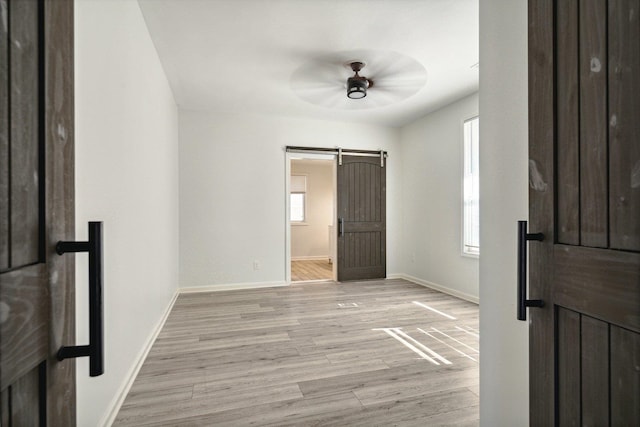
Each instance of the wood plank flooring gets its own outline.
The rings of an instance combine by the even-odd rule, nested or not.
[[[291,280],[294,282],[303,281],[326,280],[331,280],[333,277],[333,266],[328,259],[323,260],[300,260],[296,261],[292,260],[291,265]]]
[[[254,425],[293,426],[452,425],[477,426],[479,417],[478,406],[478,306],[402,280],[379,280],[347,283],[324,282],[293,285],[289,287],[180,295],[166,323],[125,400],[114,424],[118,426],[239,426]]]

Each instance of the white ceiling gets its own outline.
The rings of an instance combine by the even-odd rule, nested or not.
[[[372,123],[390,126],[401,126],[478,89],[478,55],[478,0],[138,0],[178,104],[181,109],[237,113],[263,114]],[[292,77],[297,70],[315,60],[345,51],[352,52],[362,50],[392,57],[395,53],[412,58],[424,67],[427,75],[426,84],[416,93],[403,100],[379,107],[351,110],[315,105],[300,98],[292,88]],[[375,95],[372,89],[366,99]]]

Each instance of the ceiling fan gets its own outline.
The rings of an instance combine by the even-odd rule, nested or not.
[[[325,107],[350,110],[380,107],[399,102],[415,94],[426,84],[427,76],[425,68],[414,59],[396,52],[367,50],[359,50],[333,53],[314,58],[301,66],[293,73],[290,81],[292,89],[299,97],[308,102]]]

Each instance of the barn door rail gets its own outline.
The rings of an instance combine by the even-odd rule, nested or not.
[[[527,241],[544,241],[544,233],[527,233],[527,221],[522,220],[518,222],[518,245],[517,268],[517,320],[526,321],[526,307],[544,307],[544,301],[539,299],[530,300],[526,299],[527,293]]]
[[[330,155],[334,155],[338,156],[339,165],[342,165],[342,156],[345,155],[352,156],[375,157],[381,157],[381,166],[384,167],[384,159],[390,156],[386,150],[376,150],[378,151],[371,150],[349,149],[338,147],[334,148],[316,147],[292,146],[286,146],[285,148],[286,152],[293,153],[311,154]]]
[[[57,353],[58,360],[89,356],[89,375],[93,377],[104,374],[103,319],[103,297],[102,293],[103,283],[103,246],[102,242],[103,228],[103,222],[89,222],[88,226],[89,232],[89,241],[59,241],[56,245],[56,252],[60,255],[67,253],[88,252],[89,258],[89,345],[73,346],[62,346]]]

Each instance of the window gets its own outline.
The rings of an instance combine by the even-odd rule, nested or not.
[[[479,118],[475,117],[464,122],[464,172],[463,233],[463,253],[471,255],[479,255]]]
[[[305,222],[306,218],[306,176],[302,175],[292,175],[290,185],[290,219],[292,223],[301,223]]]
[[[291,222],[305,222],[305,193],[290,193],[291,207]]]

